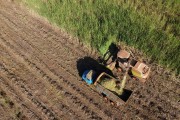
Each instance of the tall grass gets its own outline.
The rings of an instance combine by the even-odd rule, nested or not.
[[[154,0],[156,1],[147,0],[145,3],[144,0],[134,0],[134,2],[131,0],[91,0],[24,0],[28,5],[32,7],[36,10],[42,15],[46,17],[51,21],[56,24],[78,37],[83,41],[89,44],[99,50],[103,54],[108,48],[111,42],[117,42],[121,41],[142,51],[153,60],[174,70],[178,75],[180,72],[180,43],[179,36],[180,28],[179,30],[180,24],[178,14],[180,9],[178,0],[170,0],[163,3],[163,0]]]

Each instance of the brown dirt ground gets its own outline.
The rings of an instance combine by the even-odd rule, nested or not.
[[[94,65],[98,63],[95,60],[98,56],[96,52],[86,47],[80,42],[63,31],[52,25],[45,20],[16,3],[0,0],[0,120],[19,119],[40,120],[52,120],[58,119],[68,120],[72,119],[73,120],[79,119],[84,120],[88,119],[119,120],[167,120],[176,120],[180,119],[180,83],[180,77],[175,76],[166,70],[147,59],[142,59],[150,65],[152,69],[151,76],[145,84],[139,83],[138,81],[130,80],[127,83],[126,88],[134,92],[126,104],[118,108],[113,106],[108,102],[104,101],[103,97],[81,80],[80,76],[85,68],[94,68]],[[142,54],[132,49],[132,50],[136,56],[142,56]]]

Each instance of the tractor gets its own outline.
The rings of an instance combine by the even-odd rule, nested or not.
[[[119,50],[116,55],[110,55],[109,57],[104,64],[106,66],[111,70],[114,70],[115,68],[119,70],[120,71],[126,71],[129,66],[128,72],[129,76],[133,78],[134,79],[139,80],[139,81],[144,83],[147,79],[149,75],[150,71],[150,67],[148,67],[145,63],[135,60],[129,52],[125,50]]]

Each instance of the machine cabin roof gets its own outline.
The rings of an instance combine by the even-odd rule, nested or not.
[[[130,57],[130,53],[125,50],[120,50],[117,55],[118,58],[125,59],[123,58],[128,59]]]

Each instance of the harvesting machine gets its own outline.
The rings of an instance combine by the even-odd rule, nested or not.
[[[96,89],[97,92],[102,95],[105,99],[110,101],[112,105],[120,106],[127,102],[128,99],[132,93],[132,91],[130,90],[124,89],[124,87],[120,85],[120,83],[121,81],[104,72],[98,75],[96,71],[91,70],[87,70],[83,73],[82,78],[85,82],[86,80],[86,83],[95,89]],[[126,76],[124,76],[123,81],[126,79]]]
[[[117,77],[117,78],[104,72],[97,74],[97,71],[91,70],[87,70],[83,72],[82,79],[87,82],[86,83],[90,85],[97,90],[97,92],[104,96],[107,99],[111,101],[111,103],[116,105],[119,106],[127,102],[128,99],[132,93],[132,91],[130,90],[125,89],[125,86],[127,78],[128,75],[134,79],[139,80],[139,81],[144,83],[147,79],[149,75],[150,71],[150,67],[148,67],[145,63],[138,61],[135,60],[130,53],[125,50],[121,50],[119,49],[114,53],[109,55],[107,54],[104,56],[102,64],[112,71],[116,68],[118,71],[123,73],[123,78]]]

